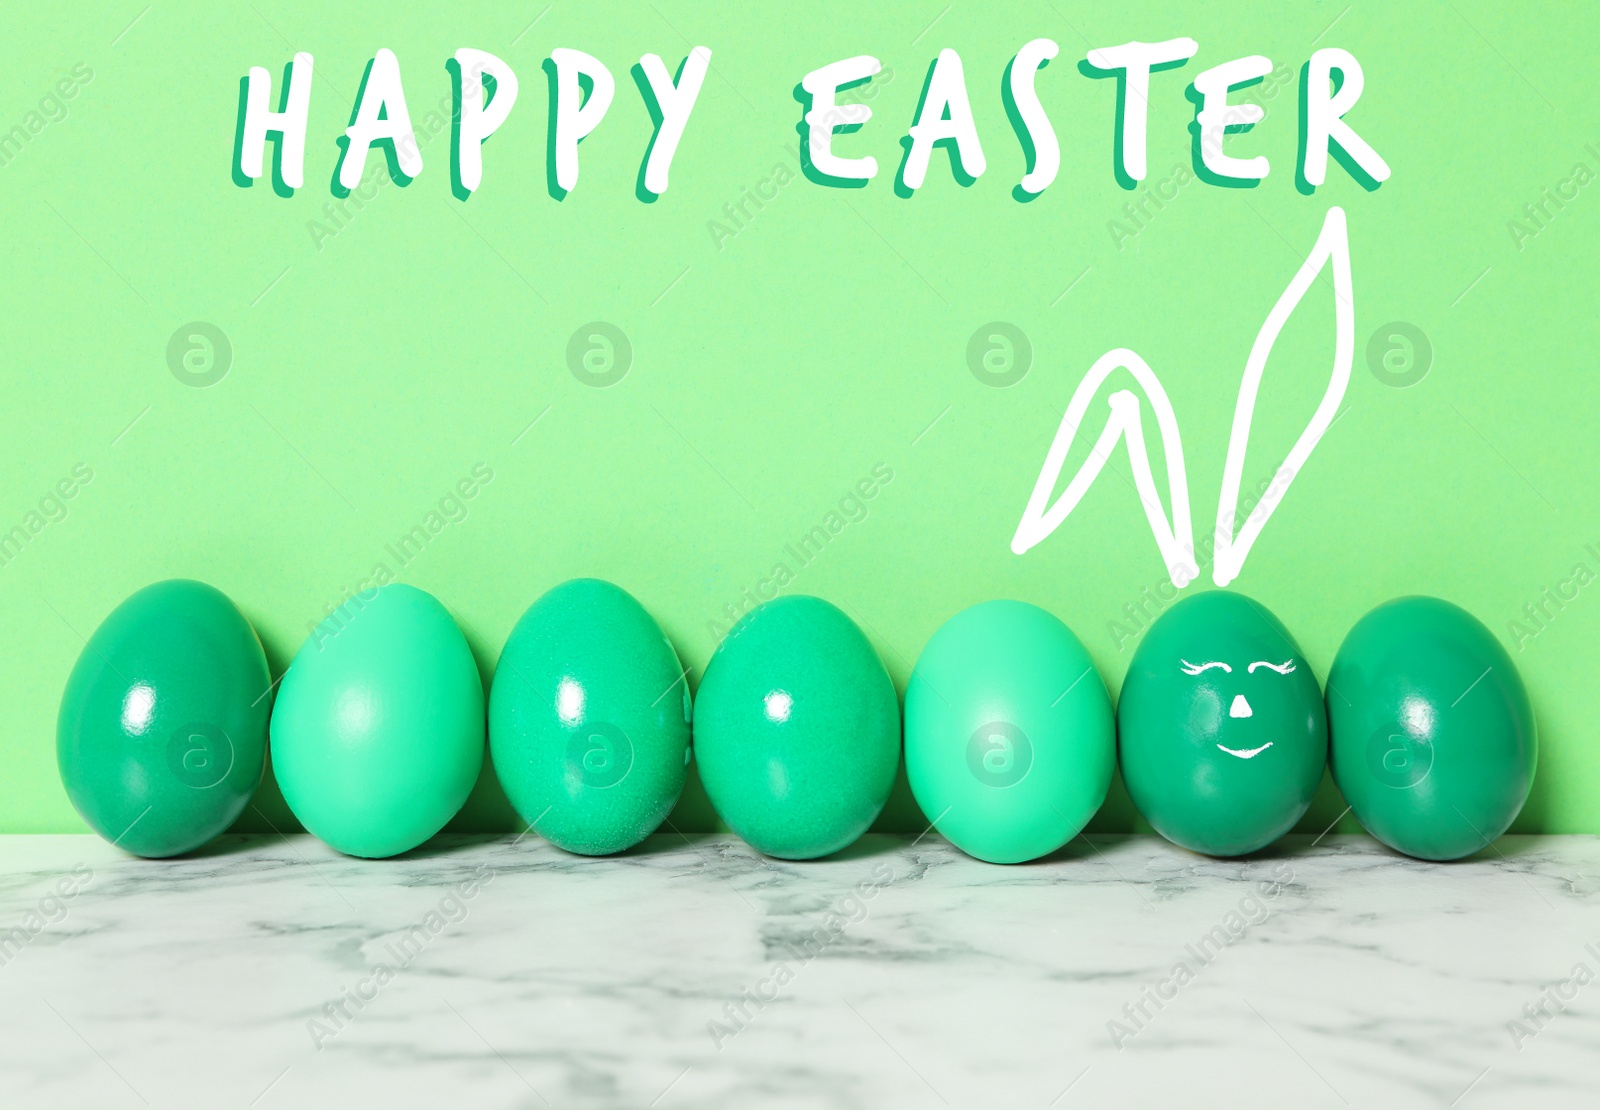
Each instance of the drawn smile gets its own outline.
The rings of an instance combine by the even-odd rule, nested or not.
[[[1272,741],[1255,748],[1240,750],[1229,748],[1219,743],[1217,747],[1224,752],[1242,759],[1250,759],[1274,745]]]

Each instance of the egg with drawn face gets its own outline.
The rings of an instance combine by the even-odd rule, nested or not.
[[[1254,600],[1230,591],[1212,591],[1188,597],[1163,613],[1147,631],[1130,664],[1118,704],[1119,759],[1124,781],[1135,806],[1158,832],[1180,846],[1212,856],[1238,856],[1262,849],[1290,830],[1306,811],[1323,774],[1328,752],[1327,719],[1317,680],[1290,634],[1273,614]]]

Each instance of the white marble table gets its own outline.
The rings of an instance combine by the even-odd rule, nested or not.
[[[1600,980],[1600,912],[1600,839],[1508,838],[1481,858],[1451,866],[1410,862],[1356,836],[1293,842],[1250,862],[1208,861],[1151,838],[1083,837],[1046,863],[1008,868],[975,863],[940,840],[872,837],[835,859],[800,865],[762,859],[732,837],[662,837],[626,857],[595,861],[568,856],[534,838],[443,838],[404,860],[343,859],[308,837],[230,837],[198,857],[164,863],[131,859],[90,836],[0,837],[0,1107],[719,1107],[1458,1106],[1593,1106],[1600,1097]]]

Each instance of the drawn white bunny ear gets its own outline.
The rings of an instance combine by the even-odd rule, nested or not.
[[[1346,220],[1343,210],[1333,206],[1328,212],[1314,248],[1268,316],[1253,344],[1239,391],[1226,458],[1216,523],[1213,579],[1217,586],[1227,586],[1238,574],[1256,538],[1311,453],[1336,416],[1350,379],[1354,349],[1353,297]],[[1336,326],[1332,375],[1321,402],[1241,529],[1234,531],[1238,494],[1253,415],[1264,367],[1283,326],[1325,266],[1332,265]]]
[[[1179,428],[1168,397],[1152,370],[1134,351],[1118,347],[1098,359],[1073,393],[1010,546],[1019,556],[1049,536],[1074,509],[1103,469],[1119,437],[1125,441],[1136,489],[1173,583],[1181,588],[1197,576],[1186,474]],[[1066,489],[1052,505],[1050,499],[1084,416],[1100,385],[1114,370],[1129,370],[1154,411],[1166,460],[1172,516],[1169,524],[1155,487],[1142,428],[1139,398],[1128,390],[1118,390],[1108,398],[1110,414],[1096,443]]]

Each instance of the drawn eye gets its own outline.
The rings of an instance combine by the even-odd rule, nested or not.
[[[1231,673],[1232,669],[1227,663],[1220,661],[1209,661],[1199,664],[1195,664],[1186,660],[1180,659],[1181,669],[1188,675],[1198,675],[1211,668],[1219,668],[1226,672]]]
[[[1267,661],[1260,661],[1252,662],[1247,669],[1247,673],[1252,673],[1259,667],[1263,667],[1284,675],[1291,673],[1296,669],[1293,659],[1280,663],[1274,663]]]

